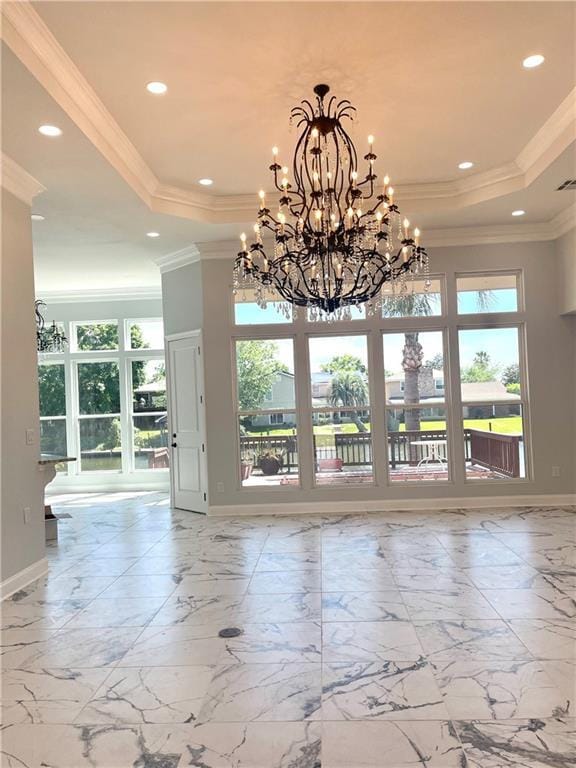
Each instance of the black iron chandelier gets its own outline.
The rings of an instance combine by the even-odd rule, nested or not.
[[[41,300],[35,300],[37,352],[63,352],[67,339],[65,335],[57,326],[54,320],[52,325],[47,327],[40,308],[47,305]]]
[[[368,136],[368,152],[363,156],[368,172],[360,178],[357,150],[341,122],[346,119],[353,120],[356,110],[348,100],[337,101],[334,95],[324,104],[330,86],[321,84],[314,87],[315,105],[306,99],[292,110],[290,120],[303,127],[296,144],[290,181],[290,170],[278,162],[278,148],[273,148],[273,161],[270,167],[279,196],[277,212],[273,213],[267,205],[265,191],[259,191],[260,207],[253,240],[249,245],[245,233],[240,236],[242,246],[234,264],[234,291],[248,290],[264,308],[268,301],[286,302],[297,307],[307,307],[312,319],[345,319],[351,316],[351,307],[366,303],[369,315],[380,307],[382,287],[389,283],[393,292],[404,292],[411,277],[421,275],[429,285],[429,266],[427,253],[420,243],[420,230],[410,228],[410,222],[400,214],[388,175],[379,186],[374,168],[373,136]],[[273,253],[267,252],[266,233],[273,235]],[[293,309],[281,303],[282,310],[288,315]]]

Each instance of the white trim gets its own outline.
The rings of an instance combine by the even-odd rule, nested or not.
[[[7,155],[2,153],[0,157],[0,174],[2,187],[28,205],[31,206],[35,196],[46,190],[45,187]]]
[[[136,287],[128,286],[124,288],[120,287],[115,287],[95,289],[81,289],[71,290],[63,292],[59,291],[39,291],[40,297],[48,303],[84,303],[110,301],[160,300],[162,297],[161,287]]]
[[[510,508],[529,506],[569,506],[576,505],[576,494],[540,495],[530,495],[442,498],[402,499],[339,501],[317,501],[274,503],[251,503],[217,506],[209,506],[207,516],[283,515],[308,514],[341,514],[365,512],[406,511],[434,511],[440,509]]]
[[[196,262],[200,261],[201,257],[201,253],[197,245],[192,244],[179,250],[159,256],[154,259],[162,274]]]
[[[50,494],[60,493],[93,492],[103,493],[121,491],[169,491],[169,469],[157,469],[132,473],[112,472],[87,472],[74,475],[58,475],[50,484]]]
[[[248,212],[251,217],[258,203],[255,196],[245,194],[217,196],[190,189],[172,186],[158,179],[91,86],[28,0],[3,4],[3,38],[13,52],[152,211],[209,223],[245,222]],[[492,170],[470,174],[463,178],[439,182],[396,185],[398,198],[411,203],[422,210],[433,211],[465,207],[526,188],[576,139],[576,92],[574,88],[514,159]]]
[[[46,556],[0,583],[0,600],[4,600],[19,591],[23,589],[31,583],[47,574],[49,565]]]

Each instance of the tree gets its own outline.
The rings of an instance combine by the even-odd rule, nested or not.
[[[419,332],[405,332],[405,342],[402,353],[402,367],[404,374],[404,404],[413,404],[419,402],[419,377],[420,371],[423,366],[423,349],[419,341]],[[406,293],[401,295],[383,296],[382,303],[385,316],[390,317],[425,316],[431,315],[434,309],[430,296],[426,293]],[[405,429],[417,431],[420,429],[420,413],[418,409],[408,409],[405,414]]]
[[[430,368],[434,370],[443,370],[444,358],[443,353],[438,353],[431,358],[431,359],[424,362],[424,366]]]
[[[331,374],[342,372],[359,372],[365,375],[366,371],[366,367],[360,358],[354,355],[347,353],[333,357],[329,362],[322,365],[320,367],[322,371]]]
[[[264,402],[267,395],[280,372],[288,369],[277,360],[278,348],[274,342],[259,340],[251,340],[249,341],[239,341],[236,347],[238,396],[240,410],[258,410]]]
[[[518,364],[511,364],[505,368],[502,372],[501,379],[502,383],[506,386],[513,384],[520,384],[520,372]]]
[[[461,378],[462,382],[470,383],[475,382],[495,381],[498,377],[498,366],[491,365],[490,357],[486,351],[480,351],[475,353],[472,364],[468,367],[462,369]]]
[[[356,407],[368,405],[368,391],[366,382],[359,373],[344,370],[339,372],[332,378],[329,395],[329,401],[331,405],[338,406],[349,406]],[[353,411],[350,416],[357,427],[359,432],[367,432],[366,427],[362,422],[357,411]]]

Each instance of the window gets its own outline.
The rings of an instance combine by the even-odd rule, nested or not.
[[[63,456],[67,456],[66,413],[66,402],[65,369],[63,363],[51,363],[47,364],[41,363],[38,368],[40,407],[40,445],[41,453]],[[57,471],[66,472],[67,466],[63,464],[56,467]]]
[[[128,331],[127,336],[127,347],[130,349],[140,349],[144,348],[163,349],[164,345],[164,338],[163,323],[161,319],[128,321],[127,327]]]
[[[399,285],[391,286],[386,284],[382,291],[382,316],[387,318],[398,317],[417,317],[438,316],[442,315],[442,280],[436,277],[428,280],[422,279],[408,279]]]
[[[166,469],[169,465],[166,384],[166,376],[164,360],[131,360],[132,406],[134,469]]]
[[[466,477],[473,480],[493,480],[526,477],[525,446],[524,434],[523,365],[520,342],[520,327],[507,327],[463,329],[459,330],[459,346],[461,393],[463,408],[462,419],[465,447]]]
[[[92,471],[119,471],[122,467],[122,450],[119,366],[117,362],[77,362],[78,400],[80,451],[80,468],[81,472]]]
[[[75,324],[75,330],[76,350],[82,351],[118,350],[119,345],[118,324],[115,322],[101,322],[97,323],[85,323]]]
[[[284,324],[292,322],[292,312],[291,305],[286,302],[278,301],[270,301],[265,303],[265,306],[259,306],[257,298],[256,292],[248,289],[242,289],[233,295],[234,303],[234,320],[236,325],[277,324]]]
[[[447,414],[444,401],[444,335],[442,331],[411,330],[400,333],[383,333],[383,351],[384,355],[389,477],[392,482],[405,481],[428,481],[447,480],[450,475],[448,444]]]
[[[127,472],[155,470],[168,467],[165,376],[163,353],[163,324],[160,318],[126,320],[80,321],[62,324],[64,331],[72,342],[61,354],[40,355],[38,368],[40,399],[42,452],[75,456],[79,460],[57,469],[70,475],[98,472]]]
[[[519,273],[477,274],[457,275],[457,301],[459,314],[474,314],[516,312],[519,308]]]
[[[312,398],[312,424],[315,464],[315,481],[317,485],[362,484],[373,482],[371,422],[367,337],[363,335],[331,336],[309,338],[309,352]]]
[[[235,342],[238,421],[240,452],[240,471],[242,487],[287,485],[299,485],[298,468],[297,433],[293,343],[292,339],[248,339]]]

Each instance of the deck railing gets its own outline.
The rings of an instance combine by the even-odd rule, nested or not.
[[[464,433],[465,461],[509,477],[520,477],[520,448],[521,436],[482,431],[466,428]],[[359,467],[372,465],[372,434],[368,433],[337,433],[333,435],[314,435],[314,453],[316,461],[336,458],[341,459],[344,467]],[[407,465],[415,466],[430,453],[430,446],[417,445],[419,440],[438,441],[434,455],[447,461],[446,430],[388,431],[388,446],[389,462],[392,469]],[[241,453],[251,452],[256,456],[266,451],[277,452],[283,456],[283,470],[288,472],[298,468],[298,454],[297,437],[292,435],[280,436],[257,435],[240,437]]]

